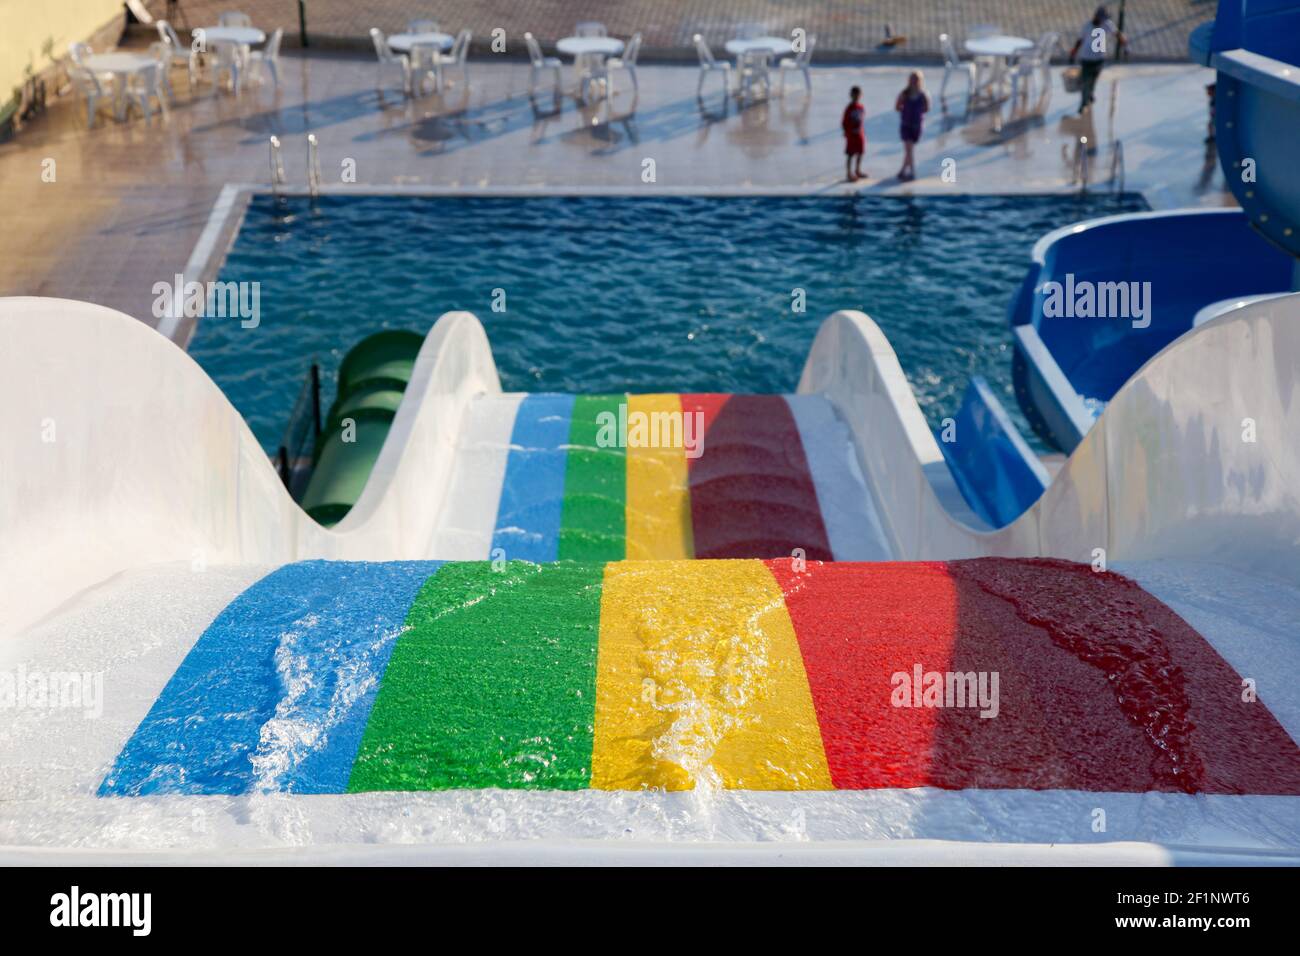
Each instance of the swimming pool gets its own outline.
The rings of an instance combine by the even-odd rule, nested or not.
[[[932,425],[954,411],[972,374],[987,377],[1026,436],[1030,434],[1011,393],[1007,307],[1024,275],[1032,242],[1055,227],[1094,216],[1147,208],[1140,195],[1111,196],[807,197],[649,197],[446,198],[401,196],[253,197],[237,239],[220,272],[220,280],[260,283],[260,315],[255,329],[232,318],[202,319],[189,350],[240,410],[267,451],[273,451],[313,355],[321,362],[328,403],[337,363],[352,343],[381,327],[425,331],[450,308],[471,310],[484,322],[506,390],[578,392],[788,392],[793,390],[819,323],[837,308],[858,308],[870,314],[887,333]]]

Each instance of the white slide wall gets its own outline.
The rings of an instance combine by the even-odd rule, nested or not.
[[[824,323],[811,350],[798,390],[826,394],[849,422],[886,531],[900,558],[914,560],[988,555],[1049,556],[1092,562],[1095,548],[1105,549],[1107,561],[1203,557],[1250,572],[1263,572],[1300,585],[1300,293],[1252,304],[1188,333],[1154,356],[1118,393],[1039,501],[1012,524],[995,532],[981,526],[965,509],[891,346],[876,324],[862,312],[839,311]]]
[[[431,557],[463,420],[474,397],[501,391],[486,335],[473,315],[451,312],[439,319],[422,348],[407,394],[361,501],[336,529],[325,530],[307,518],[285,492],[272,466],[238,413],[190,357],[141,322],[100,306],[55,299],[0,299],[0,636],[16,633],[86,588],[127,570],[176,560],[212,564],[275,564],[302,558],[401,559]],[[1049,555],[1088,561],[1099,546],[1111,561],[1203,556],[1300,582],[1300,294],[1256,304],[1204,325],[1154,357],[1117,396],[1040,501],[1015,523],[994,533],[980,529],[956,489],[891,347],[876,325],[863,313],[838,312],[823,324],[808,359],[799,390],[826,394],[849,425],[887,537],[898,559],[942,559],[986,554]],[[1243,441],[1243,419],[1255,421],[1255,442]]]
[[[87,303],[41,298],[0,298],[0,636],[14,633],[84,589],[128,569],[175,560],[207,564],[276,564],[307,557],[394,559],[427,557],[463,414],[472,397],[501,389],[482,325],[469,313],[444,314],[424,343],[402,404],[368,485],[353,511],[332,531],[319,526],[297,507],[241,416],[195,362],[169,340],[128,315]]]

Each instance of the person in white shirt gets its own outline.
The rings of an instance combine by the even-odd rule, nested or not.
[[[1078,113],[1082,114],[1093,103],[1095,87],[1105,59],[1115,43],[1117,48],[1126,45],[1125,37],[1116,27],[1104,6],[1099,6],[1090,21],[1084,24],[1079,36],[1070,52],[1069,59],[1072,64],[1077,55],[1080,61],[1081,103]]]

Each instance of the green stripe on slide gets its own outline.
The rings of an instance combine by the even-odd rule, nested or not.
[[[513,560],[494,570],[488,562],[448,563],[421,588],[387,667],[351,773],[348,792],[498,787],[503,788],[583,789],[589,784],[594,729],[595,679],[603,567],[599,564],[536,564]]]
[[[622,560],[625,556],[626,520],[626,451],[620,447],[597,447],[598,416],[603,412],[611,413],[617,422],[619,406],[627,401],[626,396],[577,396],[572,413],[558,556],[561,560],[596,561]]]

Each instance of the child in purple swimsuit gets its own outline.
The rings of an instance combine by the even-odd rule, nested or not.
[[[923,116],[930,108],[930,98],[924,87],[924,77],[920,71],[913,71],[909,76],[907,88],[898,95],[895,108],[900,114],[900,137],[904,146],[904,162],[898,174],[898,180],[907,181],[915,179],[914,158],[914,147],[922,135]]]

